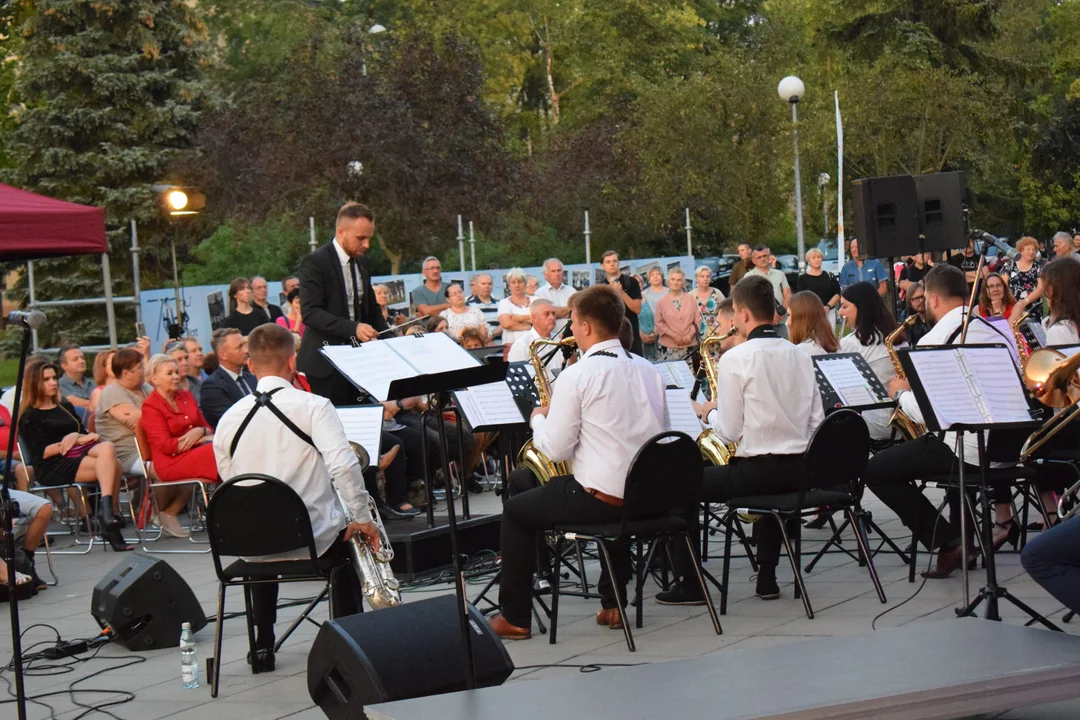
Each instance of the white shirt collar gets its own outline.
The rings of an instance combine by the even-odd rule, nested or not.
[[[235,373],[223,365],[220,365],[221,369],[225,371],[234,382],[239,378],[239,373]]]
[[[265,393],[277,388],[289,388],[293,387],[292,383],[288,380],[279,376],[270,375],[259,379],[257,385],[258,390]]]
[[[332,243],[338,257],[340,264],[344,265],[348,264],[351,258],[345,251],[341,245],[340,245],[335,236]]]
[[[615,338],[610,340],[599,342],[590,347],[589,350],[584,353],[583,359],[603,350],[610,350],[615,349],[622,350],[622,345],[618,338]]]

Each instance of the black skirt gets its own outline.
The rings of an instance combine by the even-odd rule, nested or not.
[[[51,487],[74,484],[83,457],[71,458],[58,455],[41,460],[34,465],[34,479],[39,485]]]

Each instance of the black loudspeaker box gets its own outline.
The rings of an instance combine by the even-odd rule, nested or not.
[[[179,646],[182,623],[191,623],[192,631],[196,632],[206,626],[206,616],[190,587],[173,568],[163,560],[140,554],[131,553],[99,582],[93,590],[91,612],[100,627],[110,629],[116,641],[128,649],[138,651]]]
[[[946,250],[963,248],[966,242],[964,214],[964,200],[966,189],[965,176],[962,171],[956,171],[915,176],[924,246],[926,251]]]
[[[853,182],[853,192],[856,215],[856,236],[859,241],[860,255],[869,258],[900,257],[918,252],[919,242],[919,207],[915,179],[910,175],[860,179]]]
[[[331,720],[362,718],[362,706],[456,691],[465,690],[465,671],[456,595],[445,595],[371,612],[362,613],[324,622],[309,652],[307,675],[310,697]],[[469,604],[468,628],[471,638],[477,687],[501,686],[515,669],[501,641],[478,611]]]

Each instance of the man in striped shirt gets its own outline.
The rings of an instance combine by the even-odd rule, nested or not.
[[[491,275],[487,273],[482,273],[474,276],[471,280],[475,285],[475,294],[469,297],[466,302],[470,305],[477,305],[483,314],[488,326],[489,344],[501,344],[495,342],[496,338],[501,338],[502,330],[498,320],[498,301],[492,297],[493,280]]]

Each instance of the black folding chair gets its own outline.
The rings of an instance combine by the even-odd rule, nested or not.
[[[331,573],[320,568],[308,511],[301,497],[282,480],[259,474],[238,475],[222,484],[210,498],[206,513],[210,548],[219,584],[214,646],[211,695],[217,697],[220,672],[222,633],[226,587],[243,586],[249,647],[253,657],[255,653],[255,628],[252,620],[250,586],[257,584],[319,581],[327,583],[322,591],[304,610],[275,645],[276,652],[293,631],[331,590]],[[221,557],[261,556],[307,549],[308,558],[267,562],[250,562],[238,558],[223,568]],[[257,663],[252,664],[252,673],[260,672]]]
[[[856,514],[858,481],[864,476],[868,462],[870,439],[864,419],[853,410],[841,409],[828,415],[815,432],[805,454],[799,492],[792,493],[730,498],[724,520],[726,539],[721,584],[725,589],[721,598],[721,614],[725,614],[730,565],[730,550],[734,525],[738,514],[759,515],[759,522],[774,521],[779,524],[784,544],[792,569],[796,586],[796,596],[801,598],[808,618],[813,620],[814,614],[808,598],[800,569],[801,553],[801,518],[842,509],[850,523],[854,527],[861,557],[865,558],[870,577],[881,602],[885,604],[886,598],[873,564],[863,519]],[[788,521],[795,521],[796,531],[793,545],[787,530]]]
[[[687,520],[677,515],[696,507],[701,491],[703,470],[700,452],[695,441],[684,433],[668,431],[654,436],[636,454],[627,473],[622,518],[618,523],[587,525],[560,525],[555,528],[556,536],[554,578],[558,581],[564,542],[578,540],[596,542],[600,549],[600,559],[614,581],[614,570],[610,554],[611,546],[637,542],[639,556],[635,575],[636,591],[636,627],[642,628],[643,585],[648,574],[649,561],[662,541],[681,537],[693,559],[697,578],[706,601],[716,634],[722,634],[722,629],[702,573],[695,545],[689,534]],[[552,582],[551,626],[549,637],[550,645],[556,642],[560,582]],[[633,653],[635,647],[623,599],[617,596],[618,607],[628,648]],[[648,556],[642,560],[641,544],[651,542]]]

